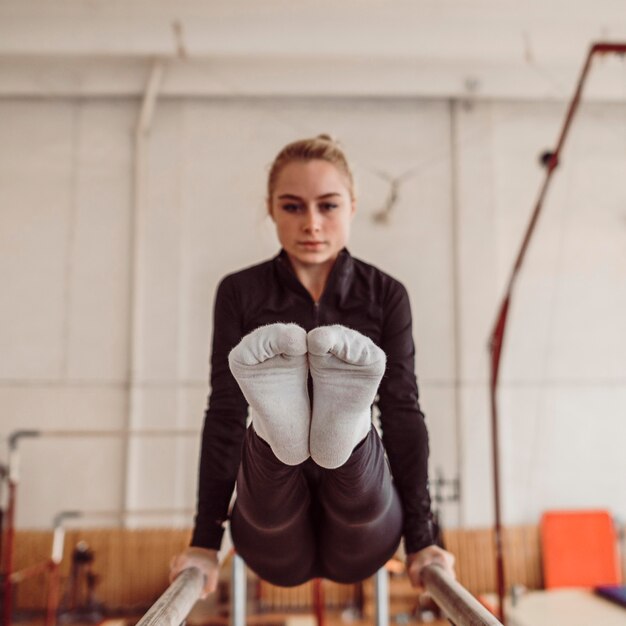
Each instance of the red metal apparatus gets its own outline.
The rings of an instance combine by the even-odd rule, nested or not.
[[[591,46],[585,62],[573,97],[570,103],[555,150],[546,156],[546,174],[512,271],[504,297],[500,305],[497,317],[490,337],[489,348],[491,357],[490,388],[491,410],[493,471],[494,490],[496,567],[500,620],[505,623],[503,607],[505,592],[503,544],[502,539],[500,485],[499,444],[497,400],[498,375],[509,308],[515,283],[522,265],[531,238],[535,229],[552,176],[559,163],[563,147],[581,99],[584,85],[589,73],[594,56],[608,54],[626,54],[626,44],[597,42]]]
[[[317,626],[325,626],[325,605],[323,584],[321,579],[318,578],[313,580],[313,603],[317,622]]]
[[[18,455],[17,450],[18,436],[12,435],[9,439],[9,460],[7,480],[8,494],[3,536],[3,547],[2,551],[3,557],[2,569],[3,577],[3,598],[2,623],[6,626],[10,626],[12,619],[14,583],[14,558],[15,524],[16,505],[18,485]]]
[[[3,595],[2,622],[3,626],[11,626],[12,620],[14,587],[16,583],[28,576],[48,568],[48,562],[41,563],[20,572],[14,572],[15,524],[17,493],[19,481],[19,474],[18,443],[20,438],[33,436],[34,431],[17,431],[9,436],[9,459],[7,483],[8,487],[8,495],[3,538],[3,561],[2,565],[3,581]]]
[[[10,536],[5,537],[8,541],[6,551],[4,591],[7,600],[3,607],[3,622],[4,626],[10,626],[12,622],[12,611],[13,607],[12,598],[14,588],[20,583],[29,578],[42,573],[47,573],[46,610],[44,626],[54,626],[58,609],[60,589],[60,566],[62,558],[65,533],[64,534],[63,522],[65,518],[75,517],[74,513],[58,515],[55,524],[51,555],[48,559],[26,567],[18,571],[12,571],[13,563],[14,539],[13,518],[10,518]],[[15,506],[15,488],[10,505]]]
[[[138,431],[118,430],[19,430],[12,433],[9,438],[9,460],[7,476],[2,476],[7,480],[8,492],[6,513],[3,519],[2,554],[2,578],[3,604],[1,612],[1,626],[12,626],[13,598],[15,586],[25,579],[46,570],[48,574],[47,604],[45,626],[53,626],[56,622],[60,591],[60,564],[63,558],[64,520],[92,515],[111,519],[122,519],[126,514],[133,515],[160,514],[165,515],[184,512],[179,510],[139,510],[122,512],[103,511],[97,512],[69,511],[61,512],[54,519],[54,536],[51,559],[33,565],[16,572],[14,568],[16,503],[19,481],[19,445],[22,439],[31,439],[41,437],[70,438],[171,437],[186,437],[197,436],[198,432],[189,430],[151,430]]]

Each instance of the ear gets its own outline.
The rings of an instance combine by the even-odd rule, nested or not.
[[[357,210],[357,205],[356,198],[353,198],[351,201],[351,213],[350,211],[351,218],[353,217]]]

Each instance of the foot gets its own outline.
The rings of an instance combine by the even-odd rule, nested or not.
[[[229,354],[229,366],[250,406],[252,425],[258,435],[269,444],[278,459],[288,465],[298,465],[309,457],[309,447],[308,443],[311,415],[307,386],[308,371],[306,331],[295,324],[281,324],[277,323],[259,328],[244,337],[241,341]]]
[[[385,353],[368,338],[354,330],[338,325],[317,328],[309,332],[307,339],[309,358],[309,366],[313,380],[313,405],[309,445],[311,456],[318,465],[331,469],[337,468],[345,463],[358,443],[365,438],[371,427],[371,407],[385,369],[386,359]]]

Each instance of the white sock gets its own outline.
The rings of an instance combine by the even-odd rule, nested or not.
[[[309,447],[308,443],[311,412],[307,386],[308,372],[306,330],[297,325],[277,323],[259,328],[244,337],[241,341],[229,354],[229,366],[251,408],[252,425],[259,436],[268,443],[278,459],[288,465],[298,465],[309,457]]]
[[[358,332],[340,325],[319,327],[310,331],[307,338],[310,370],[313,380],[313,405],[309,445],[311,456],[318,465],[331,469],[339,467],[345,463],[358,443],[365,438],[371,427],[371,406],[385,369],[386,359],[385,353],[368,338]]]

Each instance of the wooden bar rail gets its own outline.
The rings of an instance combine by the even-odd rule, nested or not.
[[[137,626],[180,626],[184,621],[194,605],[199,598],[204,584],[204,576],[196,567],[183,570],[138,623]]]
[[[436,565],[426,566],[422,572],[422,580],[426,589],[451,622],[457,626],[502,626],[501,622],[491,613],[457,581],[448,574],[440,567]]]

